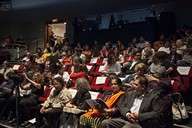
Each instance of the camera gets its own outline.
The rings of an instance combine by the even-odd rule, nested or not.
[[[22,83],[24,79],[24,77],[22,73],[11,73],[7,76],[9,76],[9,80],[10,79],[17,83]]]

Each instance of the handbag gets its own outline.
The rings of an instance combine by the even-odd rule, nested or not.
[[[172,106],[173,120],[175,123],[182,124],[188,121],[189,117],[186,109],[184,101],[181,95],[182,94],[175,92],[177,93],[170,94],[170,99],[172,102]]]

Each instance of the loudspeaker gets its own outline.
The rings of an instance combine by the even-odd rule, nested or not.
[[[160,32],[166,35],[169,35],[175,33],[176,29],[175,22],[175,16],[173,12],[163,12],[161,13],[160,14],[160,20],[159,18],[160,26]]]

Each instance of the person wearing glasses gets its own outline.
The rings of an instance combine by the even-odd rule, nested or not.
[[[133,90],[128,93],[127,92],[127,96],[122,106],[119,110],[121,114],[121,117],[117,118],[106,119],[101,122],[100,128],[155,128],[159,128],[159,125],[160,107],[158,100],[159,100],[159,96],[154,93],[153,91],[149,92],[145,91],[147,90],[148,81],[145,77],[141,76],[134,81],[133,86]]]
[[[135,69],[134,71],[135,66],[141,62],[141,52],[142,51],[138,50],[134,53],[133,52],[134,58],[134,59],[130,61],[123,63],[122,69],[121,69],[123,73],[127,74],[131,74],[135,73]]]

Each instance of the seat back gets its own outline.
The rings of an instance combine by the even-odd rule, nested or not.
[[[44,88],[44,92],[42,97],[39,97],[38,101],[39,100],[41,102],[43,102],[47,99],[51,92],[53,88],[54,87],[45,86]]]
[[[96,90],[99,91],[104,87],[108,86],[109,82],[110,79],[108,77],[102,76],[96,76],[98,77],[94,77],[90,86],[92,90]]]

